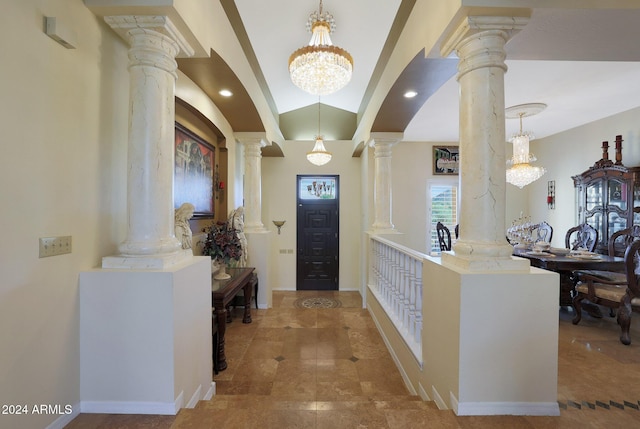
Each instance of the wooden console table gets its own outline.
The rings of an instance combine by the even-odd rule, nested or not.
[[[242,320],[243,323],[252,323],[250,305],[253,288],[257,279],[253,267],[243,267],[241,268],[231,268],[227,269],[227,273],[231,275],[231,278],[224,280],[217,280],[212,277],[212,300],[216,315],[218,324],[218,362],[219,370],[223,370],[227,368],[225,349],[225,335],[227,319],[227,307],[240,290],[244,290],[245,302],[244,316]]]

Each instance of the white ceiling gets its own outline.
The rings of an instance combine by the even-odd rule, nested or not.
[[[318,97],[309,94],[296,87],[290,80],[288,72],[288,59],[293,52],[309,43],[311,35],[306,29],[306,23],[309,16],[314,10],[318,10],[318,0],[271,0],[258,2],[254,0],[235,0],[236,5],[263,73],[280,114],[301,108],[318,102]],[[357,112],[394,18],[401,0],[323,0],[323,11],[328,11],[335,17],[336,29],[331,35],[333,44],[347,50],[354,59],[354,69],[352,81],[344,88],[336,93],[322,97],[321,102],[348,111]]]
[[[605,117],[640,106],[640,9],[534,9],[530,23],[507,44],[508,71],[505,77],[505,106],[534,102],[547,104],[548,108],[538,115],[524,119],[524,128],[541,138]],[[254,0],[236,0],[236,5],[279,114],[317,103],[319,99],[302,91],[290,82],[287,67],[290,53],[309,42],[310,35],[305,28],[307,17],[319,5],[316,0],[273,0],[258,2]],[[338,29],[331,36],[334,44],[350,52],[355,62],[353,79],[346,87],[335,94],[323,97],[320,102],[352,112],[358,111],[401,0],[328,0],[323,2],[324,9],[334,15]],[[455,76],[429,98],[404,132],[404,141],[458,141],[458,89]],[[507,137],[518,130],[518,120],[506,120]]]

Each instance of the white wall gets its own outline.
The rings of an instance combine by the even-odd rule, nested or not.
[[[638,108],[539,140],[532,140],[531,150],[538,158],[537,164],[547,168],[547,173],[539,180],[525,188],[528,194],[530,213],[533,221],[547,220],[554,228],[553,245],[564,246],[564,237],[567,230],[578,223],[575,205],[575,193],[572,177],[584,172],[602,157],[602,141],[609,141],[609,159],[615,160],[615,135],[623,135],[622,163],[627,167],[640,166],[640,108]],[[548,209],[546,202],[548,180],[556,180],[556,200],[555,209]]]
[[[79,362],[78,273],[97,266],[102,256],[115,253],[117,244],[124,239],[126,224],[126,160],[128,113],[128,93],[127,50],[122,41],[79,1],[53,0],[4,1],[0,18],[0,50],[4,57],[0,82],[0,119],[3,153],[0,157],[0,193],[2,200],[0,219],[5,228],[4,237],[0,244],[0,363],[0,404],[76,404],[79,400]],[[69,51],[43,33],[43,18],[52,15],[77,33],[77,48]],[[38,237],[72,235],[72,253],[43,259],[38,258]],[[44,428],[60,415],[0,416],[0,428]]]
[[[326,149],[334,154],[329,164],[320,167],[310,164],[306,159],[306,153],[312,149],[314,142],[299,142],[289,141],[285,147],[285,158],[262,157],[262,221],[266,228],[273,231],[271,255],[272,266],[270,283],[273,290],[296,290],[296,175],[303,174],[339,175],[340,194],[339,201],[340,214],[339,223],[339,290],[358,290],[360,285],[361,219],[360,198],[361,186],[360,159],[352,157],[350,142],[338,141],[325,141]],[[281,229],[281,234],[277,235],[277,229],[273,224],[272,220],[286,220],[285,225]],[[291,249],[293,253],[280,254],[280,249]]]
[[[432,178],[432,143],[401,142],[392,148],[392,222],[398,232],[403,235],[391,239],[422,253],[428,253],[426,246],[426,238],[428,234],[427,221],[427,181]],[[450,178],[457,176],[446,176]]]

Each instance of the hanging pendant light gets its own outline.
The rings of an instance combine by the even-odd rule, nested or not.
[[[522,189],[525,186],[539,179],[547,171],[542,167],[534,166],[530,165],[538,159],[529,151],[529,142],[534,138],[532,133],[528,132],[523,132],[522,125],[522,117],[531,116],[540,112],[546,108],[546,104],[540,103],[530,103],[511,107],[506,109],[506,117],[511,119],[518,118],[520,121],[520,131],[509,140],[513,145],[513,155],[511,159],[507,161],[506,181]]]
[[[335,20],[330,13],[322,11],[322,0],[320,0],[318,11],[314,11],[309,17],[307,23],[307,28],[312,34],[309,44],[295,51],[289,58],[289,69],[291,80],[296,86],[313,95],[327,95],[335,92],[344,87],[351,79],[353,68],[353,60],[350,54],[342,48],[333,45],[329,34],[335,30]]]
[[[320,97],[318,100],[318,132],[315,143],[314,147],[311,152],[307,152],[307,157],[308,161],[315,165],[320,166],[328,163],[332,159],[332,154],[326,150],[325,145],[324,147],[323,137],[320,133]]]

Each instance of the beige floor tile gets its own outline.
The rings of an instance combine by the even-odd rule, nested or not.
[[[66,427],[73,429],[185,428],[317,428],[346,429],[362,427],[375,428],[550,429],[640,427],[640,411],[631,407],[640,401],[640,315],[634,314],[631,331],[632,345],[626,347],[619,342],[619,329],[612,318],[593,319],[586,315],[578,326],[571,323],[573,314],[563,309],[559,314],[558,398],[562,414],[558,417],[506,416],[474,416],[458,417],[451,411],[439,411],[433,402],[426,402],[409,393],[396,366],[367,310],[361,308],[362,301],[358,292],[275,291],[273,295],[274,309],[252,311],[253,324],[241,324],[242,309],[233,309],[234,319],[227,327],[226,340],[227,369],[214,376],[217,393],[210,401],[201,401],[195,409],[182,409],[177,416],[146,416],[81,414]],[[342,306],[334,309],[294,309],[295,301],[301,298],[330,297],[341,300]],[[624,409],[617,409],[610,401],[620,404]]]

